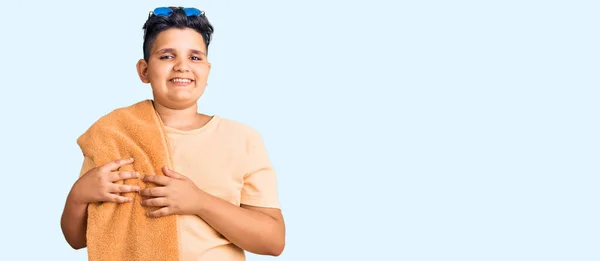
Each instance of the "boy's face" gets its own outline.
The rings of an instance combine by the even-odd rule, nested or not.
[[[150,83],[153,91],[154,100],[164,106],[174,109],[182,109],[194,106],[205,90],[210,69],[210,64],[207,60],[206,51],[206,47],[201,34],[192,29],[183,29],[171,28],[158,34],[150,51],[150,55],[147,62],[143,58],[138,62],[137,67],[140,78],[144,83]]]

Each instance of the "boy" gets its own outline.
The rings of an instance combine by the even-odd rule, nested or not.
[[[153,96],[150,107],[156,114],[168,147],[167,157],[173,165],[165,163],[161,169],[162,173],[142,173],[143,165],[133,165],[148,159],[141,156],[126,159],[115,158],[108,162],[99,163],[100,156],[93,157],[87,145],[92,138],[79,140],[85,156],[79,179],[74,184],[67,198],[61,221],[62,230],[66,240],[75,250],[88,246],[88,254],[96,260],[143,259],[151,255],[155,261],[177,256],[176,260],[244,260],[244,250],[258,254],[277,256],[283,251],[285,243],[285,227],[278,200],[275,176],[259,134],[248,126],[216,116],[210,116],[197,113],[197,101],[204,91],[211,66],[207,59],[207,52],[213,30],[204,13],[194,8],[163,7],[154,9],[144,25],[143,59],[137,62],[137,71],[141,81],[151,85]],[[169,227],[167,231],[160,232],[158,220],[166,220],[170,217],[177,217],[176,227]],[[174,248],[160,252],[170,243],[156,242],[172,234],[177,236]],[[105,218],[98,222],[87,214],[92,209],[97,213],[110,213],[109,216],[94,215]],[[103,144],[119,144],[116,135],[105,134],[113,141],[102,140]],[[135,125],[135,135],[146,135],[139,125]],[[107,230],[119,222],[126,225]],[[156,231],[143,231],[152,226]],[[151,237],[157,238],[152,242],[145,242]],[[97,245],[93,250],[90,239]],[[154,135],[150,142],[158,140]],[[137,209],[144,210],[138,214]]]

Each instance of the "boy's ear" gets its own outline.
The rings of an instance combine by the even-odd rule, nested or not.
[[[147,63],[144,59],[140,59],[137,63],[136,67],[137,67],[138,76],[139,76],[141,81],[144,83],[150,83],[148,76],[148,68]]]

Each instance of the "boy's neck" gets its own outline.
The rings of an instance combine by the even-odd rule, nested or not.
[[[185,131],[200,128],[206,124],[212,118],[206,115],[200,114],[197,111],[197,103],[192,106],[184,109],[172,109],[159,104],[154,101],[154,106],[164,125],[176,129]]]

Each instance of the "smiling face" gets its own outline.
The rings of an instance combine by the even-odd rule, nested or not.
[[[158,34],[150,51],[150,55],[147,62],[142,58],[137,65],[138,73],[142,82],[147,83],[151,85],[155,102],[172,109],[184,109],[196,105],[197,101],[204,92],[210,70],[210,64],[207,59],[206,52],[206,46],[201,34],[192,29],[187,28],[185,29],[171,28]]]

